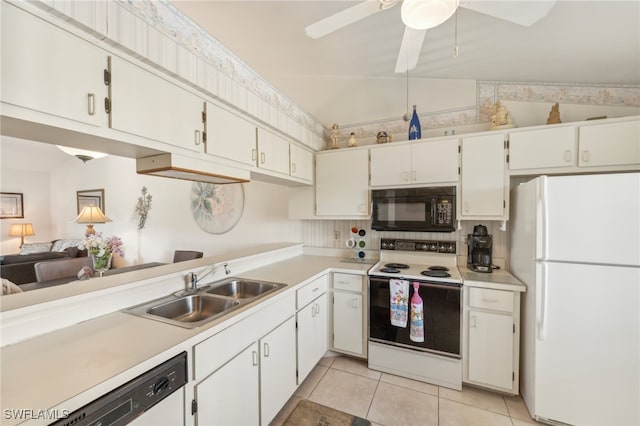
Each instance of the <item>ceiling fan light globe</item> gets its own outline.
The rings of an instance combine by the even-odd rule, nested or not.
[[[436,27],[450,18],[458,7],[459,0],[404,0],[401,7],[401,17],[404,24],[411,28],[419,30],[424,30]]]

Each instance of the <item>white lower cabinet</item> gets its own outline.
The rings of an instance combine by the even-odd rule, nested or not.
[[[463,382],[512,394],[518,394],[519,384],[519,317],[520,293],[515,291],[499,290],[474,287],[468,287],[465,283],[464,292],[463,343]]]
[[[332,324],[333,334],[331,350],[360,357],[366,357],[366,316],[364,288],[365,288],[363,276],[340,273],[333,273],[333,307]]]
[[[296,390],[296,334],[294,314],[295,310],[295,296],[291,294],[197,344],[194,348],[194,399],[191,405],[196,425],[267,425]]]
[[[236,356],[206,379],[195,386],[195,396],[198,403],[196,416],[198,425],[253,425],[258,424],[259,414],[259,372],[258,343],[255,342]]]
[[[294,392],[297,386],[296,379],[296,338],[295,321],[292,317],[260,340],[260,424],[268,425]]]
[[[328,336],[327,295],[325,293],[297,312],[298,334],[298,384],[302,383],[311,371],[326,352],[328,348],[327,342]]]
[[[298,311],[296,315],[297,323],[297,377],[298,384],[302,383],[307,376],[326,352],[328,348],[328,307],[327,302],[328,276],[324,275],[301,287],[296,293]]]
[[[196,386],[195,393],[197,402],[197,425],[268,425],[296,389],[295,368],[296,364],[295,353],[295,322],[293,316],[257,342],[253,343]]]

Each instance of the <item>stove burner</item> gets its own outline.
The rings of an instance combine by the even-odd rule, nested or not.
[[[388,263],[383,266],[394,269],[408,269],[409,267],[409,265],[401,263]]]
[[[380,269],[380,272],[389,273],[400,273],[400,269],[387,267],[384,267]]]
[[[445,266],[434,265],[427,268],[428,270],[433,271],[449,271],[449,268]]]
[[[421,272],[422,275],[430,277],[446,278],[451,276],[447,271],[441,270],[426,270]]]

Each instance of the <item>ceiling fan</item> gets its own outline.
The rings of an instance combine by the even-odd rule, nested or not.
[[[436,27],[453,15],[458,7],[462,7],[524,26],[530,26],[548,14],[549,10],[556,4],[555,0],[509,1],[464,0],[366,0],[353,6],[305,27],[305,32],[308,37],[316,39],[338,30],[346,26],[369,16],[389,9],[402,1],[401,15],[405,28],[395,69],[396,73],[406,72],[416,67],[422,46],[428,29]]]

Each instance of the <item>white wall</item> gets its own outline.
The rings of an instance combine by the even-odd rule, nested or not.
[[[24,219],[0,219],[0,254],[10,254],[19,252],[20,237],[8,237],[10,225],[18,223],[32,223],[36,236],[25,237],[25,242],[47,242],[55,238],[51,231],[49,178],[48,173],[33,172],[9,169],[3,165],[0,176],[0,188],[2,192],[23,193],[23,207]]]
[[[76,190],[105,189],[105,213],[113,222],[95,225],[96,230],[106,236],[117,235],[123,239],[126,251],[125,257],[117,262],[119,266],[153,261],[170,262],[175,249],[190,249],[203,251],[205,256],[223,253],[228,250],[273,242],[301,242],[301,226],[299,221],[291,221],[287,218],[288,192],[286,187],[273,184],[254,181],[244,184],[245,196],[245,210],[237,225],[227,233],[219,235],[208,234],[198,227],[191,214],[190,205],[190,194],[192,182],[135,174],[135,159],[110,156],[84,163],[72,157],[61,167],[49,173],[21,172],[2,169],[2,191],[21,192],[25,193],[25,221],[33,222],[37,235],[27,241],[47,241],[57,238],[83,238],[85,226],[72,222],[77,215]],[[143,185],[153,197],[152,204],[145,228],[139,231],[135,207]],[[14,253],[18,251],[19,239],[7,239],[8,221],[2,220],[2,253]]]

